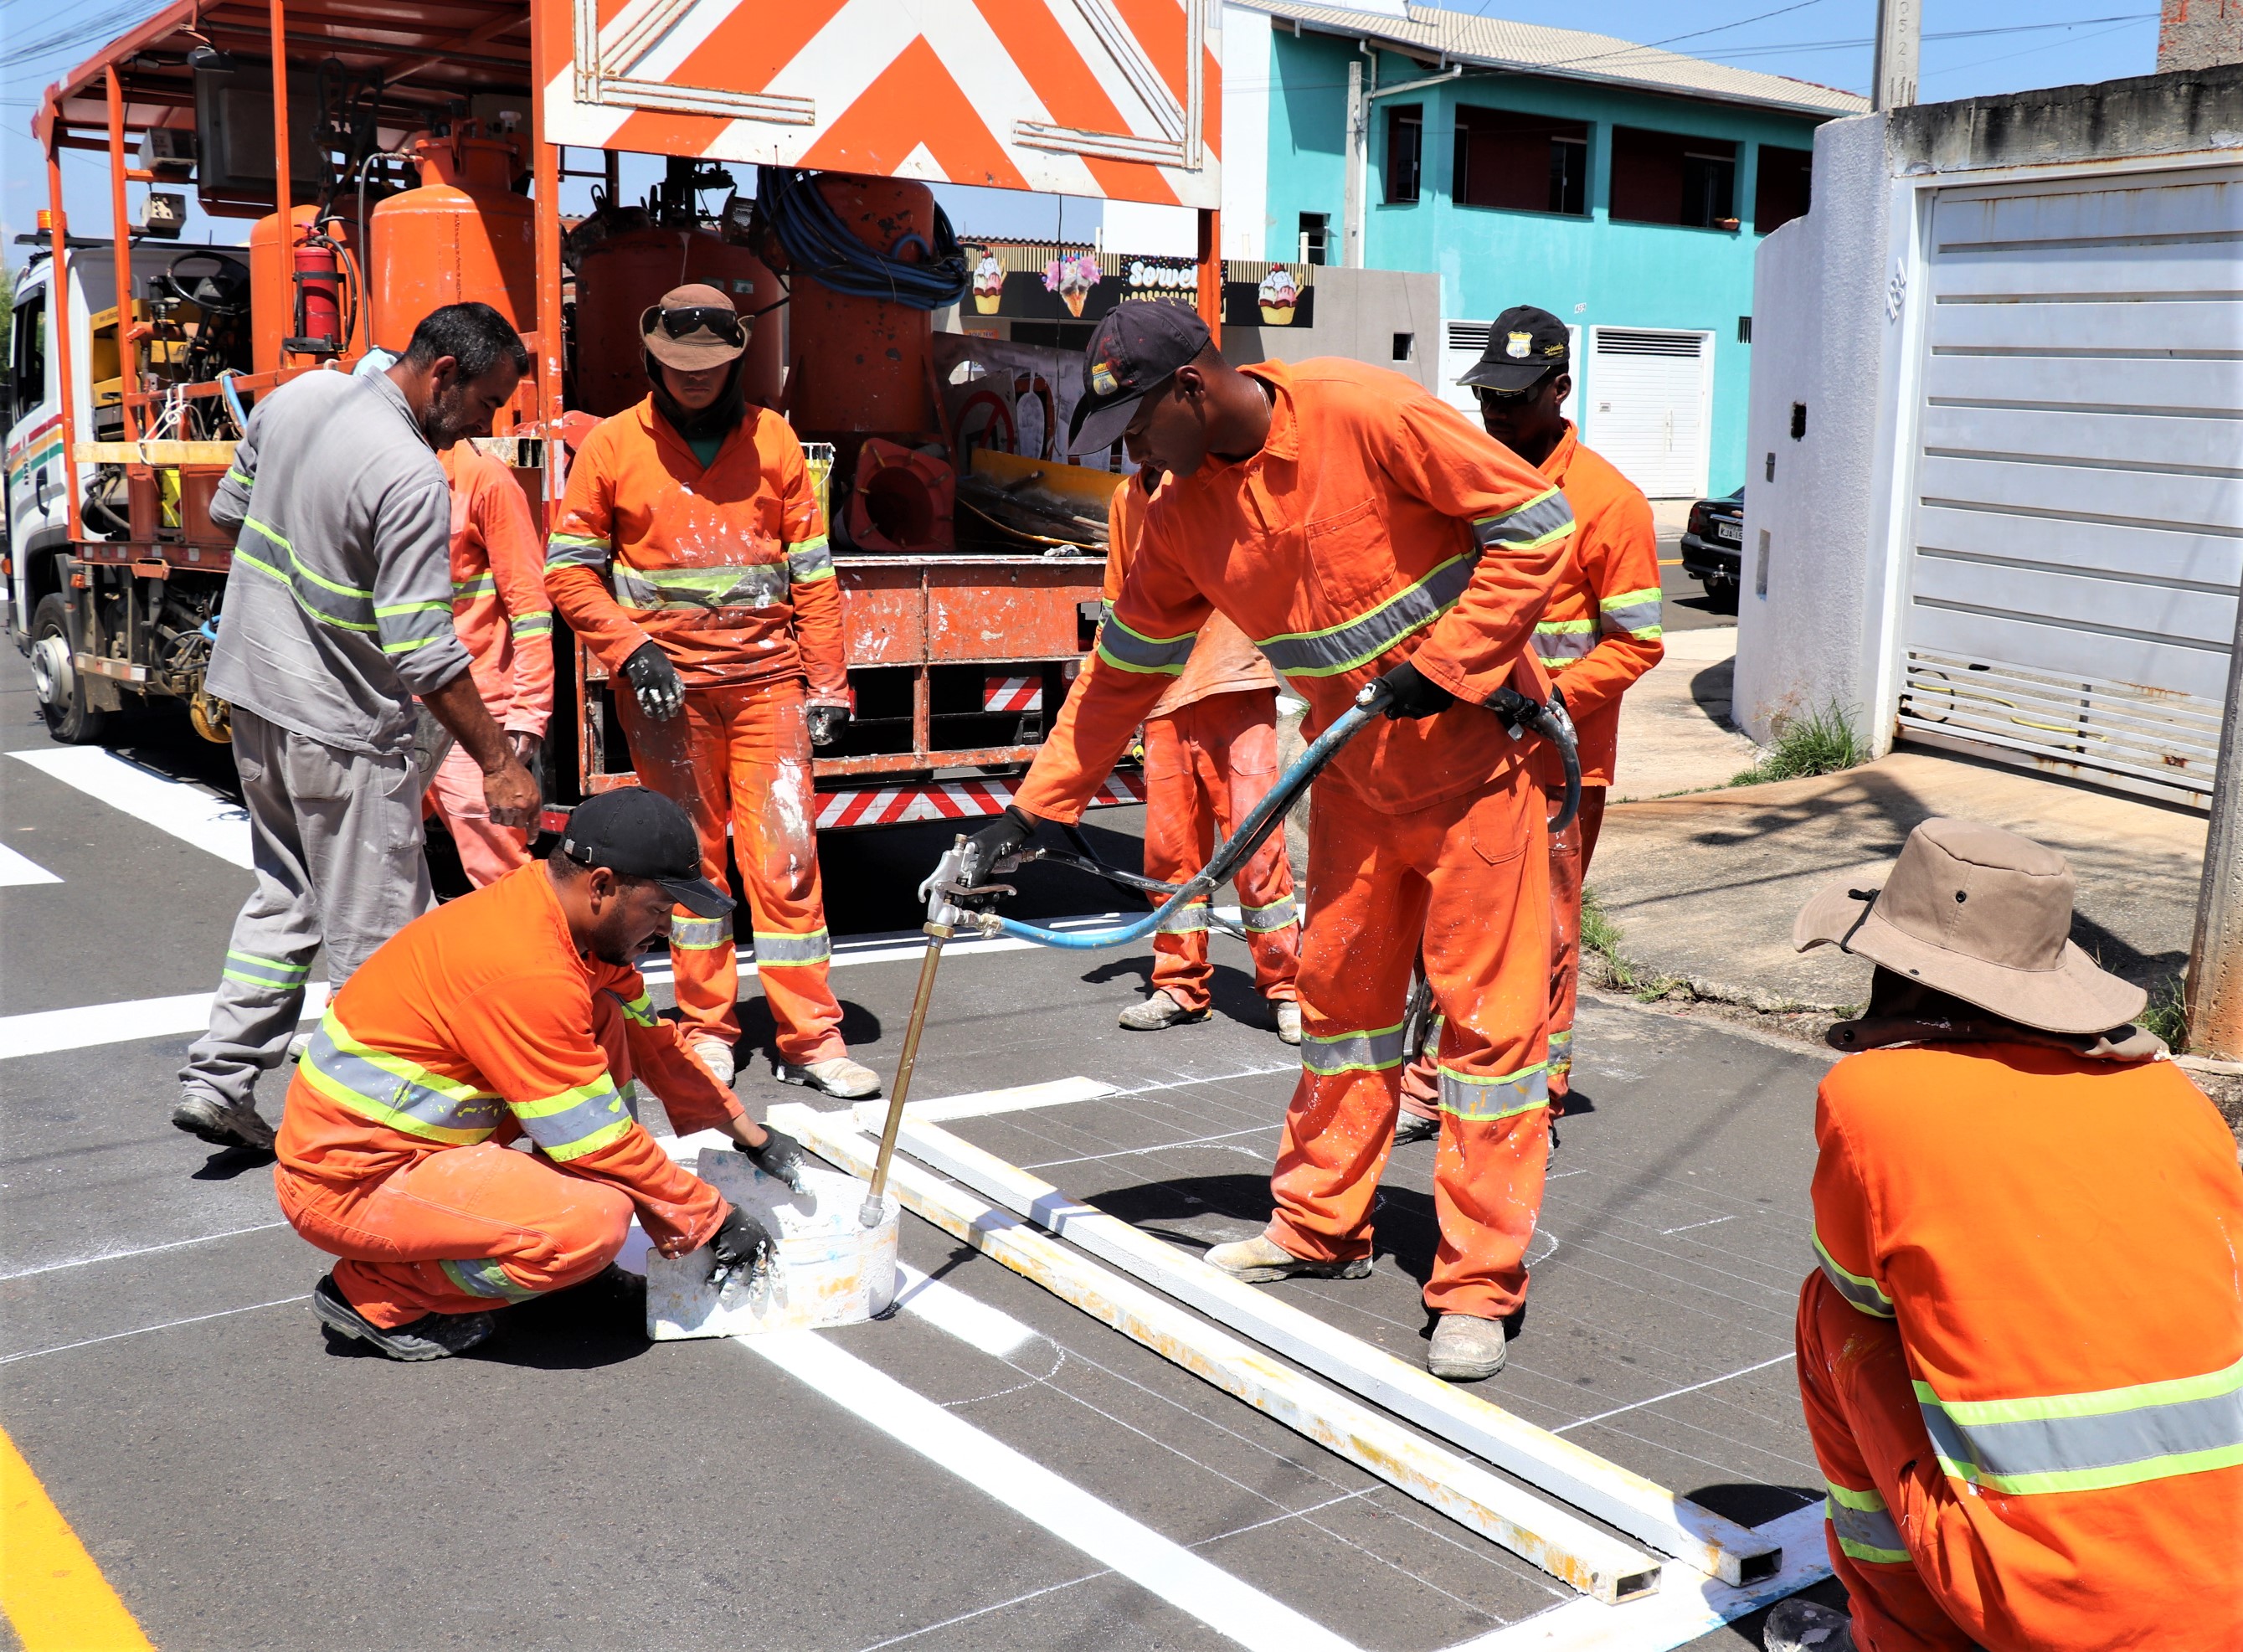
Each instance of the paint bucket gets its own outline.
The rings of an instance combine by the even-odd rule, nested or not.
[[[655,1341],[823,1328],[859,1323],[887,1311],[896,1294],[899,1206],[890,1199],[879,1226],[865,1229],[859,1217],[868,1184],[856,1177],[825,1169],[805,1168],[805,1191],[798,1194],[758,1170],[747,1157],[731,1147],[703,1149],[697,1167],[698,1177],[780,1237],[778,1260],[764,1287],[737,1278],[720,1290],[708,1284],[711,1257],[705,1246],[676,1260],[650,1253],[646,1259],[648,1334]]]

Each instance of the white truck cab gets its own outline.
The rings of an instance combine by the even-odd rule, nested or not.
[[[54,347],[55,275],[51,251],[41,247],[16,276],[7,370],[0,379],[0,421],[5,426],[6,584],[0,599],[9,635],[20,652],[32,652],[39,605],[65,586],[61,567],[71,553],[66,455],[58,353]],[[76,441],[94,440],[89,287],[107,294],[113,287],[111,255],[105,248],[67,250]]]

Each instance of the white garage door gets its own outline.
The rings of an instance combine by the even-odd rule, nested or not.
[[[1478,408],[1473,389],[1458,383],[1458,380],[1483,357],[1492,329],[1492,320],[1450,320],[1444,327],[1438,394],[1478,422]],[[1566,418],[1578,421],[1580,374],[1578,370],[1572,375],[1575,385],[1559,408]],[[1568,326],[1570,355],[1578,364],[1580,347],[1580,327]]]
[[[1713,377],[1713,336],[1710,333],[1596,327],[1590,329],[1592,354],[1587,374],[1588,412],[1582,426],[1583,437],[1650,498],[1696,498],[1704,496],[1708,483]]]
[[[1903,737],[2048,767],[2159,795],[2201,799],[2215,766],[2243,542],[2243,169],[2196,170],[2107,179],[1942,191],[1933,206],[1926,280],[1927,315],[1899,726]]]

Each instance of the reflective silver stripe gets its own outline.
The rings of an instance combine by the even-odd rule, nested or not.
[[[1571,1028],[1547,1033],[1546,1040],[1547,1067],[1552,1076],[1570,1074],[1573,1035]]]
[[[1599,617],[1599,626],[1603,635],[1627,635],[1647,641],[1663,635],[1663,606],[1659,601],[1654,601],[1602,610]]]
[[[373,593],[329,581],[302,566],[286,539],[253,518],[244,518],[244,528],[254,531],[274,555],[275,561],[268,562],[250,552],[245,544],[237,544],[233,559],[287,587],[296,601],[314,620],[336,628],[372,634],[378,630],[373,602]]]
[[[455,636],[453,604],[448,600],[382,606],[375,610],[384,653],[392,655],[410,652],[430,643]]]
[[[1425,577],[1359,617],[1322,630],[1258,639],[1257,644],[1276,670],[1290,676],[1328,676],[1341,673],[1384,654],[1408,636],[1430,624],[1456,603],[1469,585],[1477,565],[1477,553],[1458,556],[1440,564]]]
[[[835,572],[828,539],[821,538],[798,546],[788,553],[787,564],[791,581],[795,583],[807,583],[832,578]]]
[[[1308,1070],[1323,1075],[1358,1070],[1382,1070],[1398,1065],[1406,1055],[1401,1024],[1384,1028],[1326,1035],[1305,1035],[1301,1046],[1301,1063]]]
[[[1295,898],[1290,894],[1261,907],[1242,907],[1243,927],[1249,933],[1267,933],[1294,926],[1298,920]]]
[[[627,1134],[633,1122],[610,1075],[603,1071],[595,1082],[538,1101],[515,1103],[512,1109],[527,1136],[556,1162],[567,1162],[598,1149]]]
[[[787,569],[784,563],[650,570],[637,569],[619,562],[611,569],[612,590],[619,604],[642,610],[670,610],[708,611],[729,608],[752,608],[775,605],[784,601],[788,587]]]
[[[497,590],[495,574],[486,573],[475,578],[464,581],[455,580],[452,584],[452,595],[455,601],[470,600],[482,597],[496,595]]]
[[[1537,657],[1546,665],[1568,664],[1586,656],[1593,651],[1600,639],[1588,628],[1593,622],[1582,621],[1537,626],[1533,644]]]
[[[1892,1302],[1873,1279],[1851,1273],[1835,1261],[1816,1233],[1811,1239],[1820,1268],[1831,1285],[1856,1309],[1874,1316],[1889,1318],[1896,1317]]]
[[[610,547],[608,540],[555,532],[548,540],[546,567],[583,566],[597,570],[606,568],[610,560]]]
[[[1173,637],[1159,638],[1144,637],[1110,615],[1099,631],[1097,651],[1099,657],[1118,669],[1142,673],[1180,675],[1196,640],[1196,631]]]
[[[1553,488],[1509,511],[1475,520],[1472,526],[1476,540],[1484,548],[1501,547],[1512,550],[1527,549],[1572,531],[1574,516],[1560,489]]]
[[[757,931],[752,934],[754,956],[758,968],[806,966],[827,962],[832,953],[828,932],[822,928],[803,934]]]
[[[673,948],[704,950],[731,944],[731,918],[704,919],[684,915],[673,915],[670,929],[670,941]]]
[[[550,635],[554,618],[549,611],[517,616],[510,621],[510,633],[515,637],[536,635]]]
[[[283,993],[299,990],[306,984],[309,967],[229,949],[222,973],[223,977],[239,983]]]
[[[1876,1490],[1857,1491],[1827,1482],[1826,1514],[1842,1552],[1856,1560],[1882,1564],[1911,1563],[1903,1539],[1882,1496]]]
[[[1208,903],[1203,900],[1190,902],[1158,925],[1158,933],[1178,935],[1204,932],[1209,927],[1209,911]]]
[[[1547,1061],[1519,1072],[1500,1075],[1468,1075],[1458,1072],[1443,1063],[1438,1069],[1438,1109],[1443,1112],[1469,1121],[1491,1122],[1529,1112],[1547,1105]]]
[[[650,995],[643,990],[636,998],[627,1001],[622,1000],[618,995],[610,990],[607,995],[615,1000],[626,1017],[643,1027],[653,1028],[657,1023],[657,1017],[651,1003]]]
[[[299,1073],[320,1093],[386,1127],[454,1145],[468,1144],[489,1137],[506,1115],[506,1105],[496,1095],[432,1073],[416,1064],[358,1043],[330,1010],[314,1033],[299,1065]]]
[[[2243,1359],[2226,1368],[2200,1376],[2085,1393],[1990,1401],[1943,1401],[1926,1381],[1913,1386],[1943,1473],[2011,1494],[2100,1489],[2243,1464]]]
[[[514,1303],[524,1302],[540,1294],[537,1291],[521,1285],[505,1274],[495,1260],[471,1259],[460,1261],[442,1260],[437,1264],[445,1275],[463,1292],[479,1297]]]

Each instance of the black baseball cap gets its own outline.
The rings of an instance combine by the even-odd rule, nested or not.
[[[732,911],[735,902],[701,874],[702,860],[698,837],[686,812],[672,799],[643,788],[631,787],[600,792],[575,806],[559,851],[583,865],[657,881],[677,903],[701,919],[719,919]]]
[[[1196,360],[1212,342],[1209,328],[1195,310],[1178,304],[1156,300],[1123,301],[1100,321],[1085,352],[1085,394],[1076,406],[1071,421],[1069,450],[1074,455],[1106,450],[1124,435],[1143,395],[1159,388],[1176,369]]]
[[[1488,344],[1481,360],[1458,379],[1460,385],[1505,392],[1523,391],[1550,372],[1568,367],[1570,356],[1570,336],[1566,326],[1549,312],[1529,305],[1508,308],[1492,323]]]

